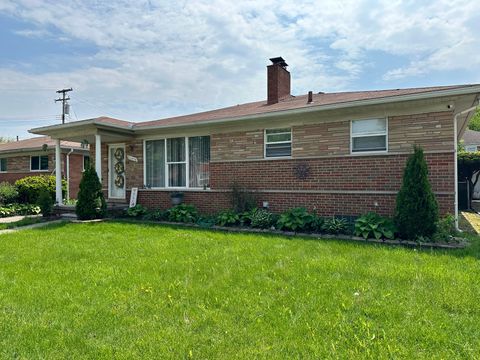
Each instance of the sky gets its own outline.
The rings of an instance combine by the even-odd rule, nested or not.
[[[437,1],[352,1],[346,0],[288,1],[269,0],[259,1],[198,0],[194,1],[118,0],[101,1],[91,0],[48,1],[44,0],[0,0],[0,137],[31,137],[27,129],[60,123],[61,105],[54,102],[57,89],[72,87],[69,122],[104,115],[131,121],[144,121],[209,110],[266,98],[266,67],[271,57],[282,56],[289,65],[292,78],[292,94],[304,94],[311,90],[329,92],[480,83],[480,1],[441,0]]]

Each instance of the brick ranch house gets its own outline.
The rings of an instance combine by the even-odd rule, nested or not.
[[[13,183],[17,180],[28,176],[53,174],[55,170],[55,149],[56,141],[46,136],[33,138],[0,144],[0,182],[8,182]],[[67,179],[70,198],[76,198],[81,178],[85,163],[89,161],[89,149],[81,147],[81,143],[66,141],[61,141],[60,146],[61,169],[60,173],[63,178]]]
[[[290,74],[283,58],[273,58],[267,69],[267,100],[250,103],[189,115],[137,123],[102,117],[53,126],[32,129],[31,133],[48,135],[53,138],[89,142],[92,156],[109,200],[126,202],[132,187],[139,187],[138,202],[150,208],[166,208],[171,206],[169,195],[174,191],[183,191],[185,202],[194,204],[201,212],[211,213],[230,207],[229,194],[234,181],[255,194],[259,206],[268,201],[269,210],[276,212],[298,206],[305,206],[323,215],[357,215],[370,211],[392,216],[406,160],[414,144],[422,146],[428,162],[431,182],[442,214],[456,212],[456,146],[479,99],[480,85],[467,85],[357,92],[317,93],[295,96],[290,94]]]

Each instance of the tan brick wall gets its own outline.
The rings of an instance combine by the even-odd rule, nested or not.
[[[263,135],[263,130],[256,130],[252,131],[235,132],[216,134],[211,134],[211,161],[221,161],[253,159],[262,159],[264,155]]]
[[[416,144],[422,146],[425,151],[451,151],[453,147],[453,114],[449,111],[443,112],[397,116],[388,117],[388,130],[389,152],[411,153],[412,146]],[[350,155],[350,120],[345,121],[321,123],[297,126],[292,126],[292,154],[293,158],[300,157]],[[264,129],[259,130],[216,134],[211,135],[211,155],[212,161],[258,160],[264,157],[263,151]]]
[[[341,122],[333,122],[300,126],[294,126],[292,129],[292,153],[293,157],[308,157],[334,155],[347,155],[350,151],[349,145],[350,137],[350,121],[343,121]]]
[[[425,151],[447,151],[452,150],[454,146],[453,125],[453,113],[449,111],[447,112],[441,112],[421,114],[394,116],[389,118],[389,152],[400,152],[411,151],[412,146],[415,144],[422,146]]]

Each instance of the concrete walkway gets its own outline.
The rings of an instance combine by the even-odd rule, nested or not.
[[[16,222],[22,220],[27,217],[38,217],[42,215],[32,215],[28,216],[22,215],[17,215],[19,216],[15,216],[0,218],[0,223],[11,223]]]
[[[0,230],[0,235],[12,233],[20,231],[25,230],[33,229],[47,226],[53,224],[57,224],[66,222],[66,220],[58,219],[60,220],[47,221],[20,227],[16,227],[11,229]]]

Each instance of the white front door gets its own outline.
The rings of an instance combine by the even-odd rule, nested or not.
[[[125,190],[126,186],[125,169],[125,144],[115,144],[113,145],[109,145],[108,159],[109,161],[109,198],[121,199],[125,199],[126,195]]]

